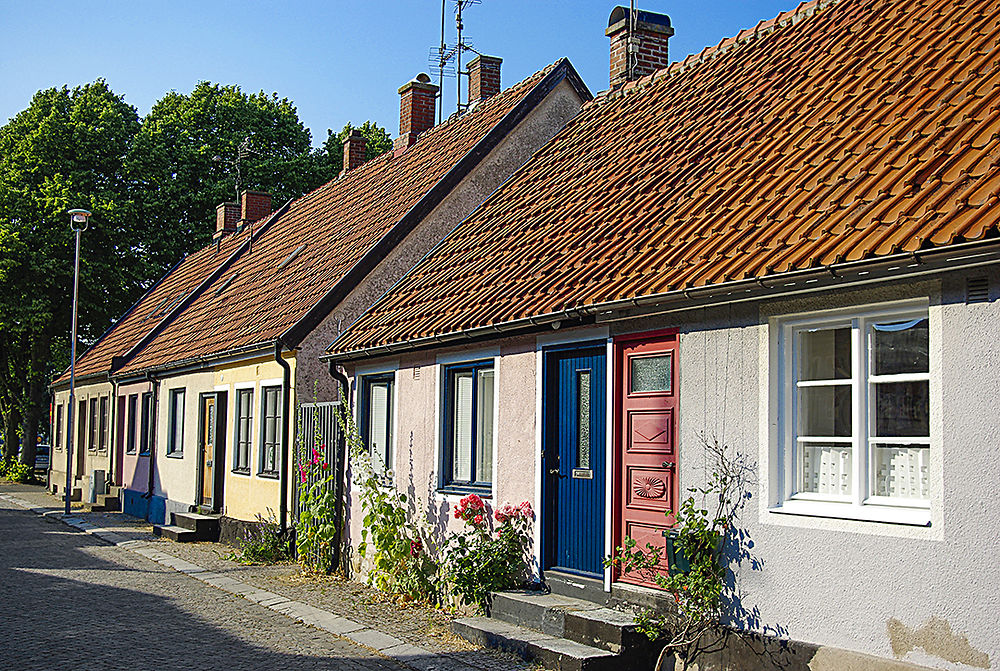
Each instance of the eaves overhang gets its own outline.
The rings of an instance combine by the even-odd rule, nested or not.
[[[946,272],[1000,264],[1000,239],[989,239],[915,252],[829,265],[823,267],[679,290],[570,308],[496,324],[412,339],[402,342],[321,355],[321,360],[344,363],[449,345],[454,345],[518,334],[567,325],[621,321],[724,304],[740,303],[826,290],[836,287],[859,286]]]

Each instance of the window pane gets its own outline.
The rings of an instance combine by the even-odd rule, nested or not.
[[[591,370],[577,371],[578,385],[577,421],[578,431],[577,460],[577,468],[590,469],[591,447]]]
[[[799,446],[801,454],[801,474],[798,491],[804,492],[842,496],[849,495],[852,490],[852,446],[848,444],[840,445],[813,443],[805,443]]]
[[[171,448],[174,452],[183,450],[183,429],[184,423],[183,419],[184,407],[184,396],[183,392],[173,392],[173,403],[171,423],[173,432]]]
[[[492,470],[494,411],[494,370],[480,370],[478,373],[477,400],[476,469],[476,482],[492,482]]]
[[[452,476],[454,480],[468,482],[472,479],[471,465],[472,445],[472,412],[473,374],[470,372],[454,373],[453,382],[453,415],[452,419],[453,435],[452,451],[453,467]]]
[[[821,329],[798,332],[799,358],[799,380],[816,380],[851,379],[851,329],[846,327],[831,329]]]
[[[384,383],[372,383],[369,388],[370,392],[368,425],[369,429],[368,442],[375,471],[380,474],[384,473],[388,465],[388,440],[389,384]]]
[[[928,471],[930,451],[928,445],[899,445],[875,444],[875,495],[880,496],[919,499],[929,499],[929,482]]]
[[[834,386],[808,387],[798,388],[798,436],[829,437],[850,437],[852,433],[852,391],[850,385],[836,385]]]
[[[924,318],[902,322],[892,322],[872,325],[873,370],[875,375],[884,375],[929,372],[928,345],[928,320]]]
[[[670,354],[656,356],[640,357],[631,357],[630,362],[630,392],[635,393],[642,392],[671,391],[671,362],[672,358]]]
[[[875,435],[882,437],[918,436],[923,437],[929,436],[929,382],[925,380],[912,382],[880,383],[875,385]]]

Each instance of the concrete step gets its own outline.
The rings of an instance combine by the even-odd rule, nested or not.
[[[171,513],[171,523],[176,526],[195,532],[197,535],[198,540],[209,541],[217,541],[219,537],[219,516],[194,513]]]
[[[494,619],[536,630],[548,635],[563,638],[618,654],[627,652],[632,655],[645,655],[651,646],[647,637],[637,631],[637,622],[631,613],[609,608],[584,600],[561,595],[521,590],[501,592],[494,594],[490,616]]]
[[[566,639],[553,636],[535,630],[486,617],[470,617],[455,620],[452,625],[453,631],[467,640],[482,646],[498,649],[516,654],[528,661],[538,662],[547,668],[562,671],[623,671],[623,657],[611,652]]]
[[[605,592],[603,580],[585,577],[548,568],[544,573],[544,583],[552,593],[589,601],[601,605],[608,605],[609,594]]]
[[[103,495],[97,495],[95,503],[90,505],[90,509],[95,512],[121,512],[121,502],[118,497],[108,494]]]
[[[176,542],[192,542],[200,540],[196,531],[187,529],[174,525],[153,525],[153,535],[163,537]]]

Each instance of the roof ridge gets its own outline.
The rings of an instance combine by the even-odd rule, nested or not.
[[[760,21],[753,27],[742,30],[732,37],[725,38],[717,44],[707,46],[697,53],[690,54],[680,61],[676,61],[651,73],[595,95],[594,104],[618,99],[643,88],[653,82],[666,77],[679,75],[701,64],[722,56],[734,50],[737,46],[744,45],[765,37],[788,25],[793,25],[820,12],[831,6],[839,3],[844,0],[803,0],[796,8],[780,13],[774,18]]]

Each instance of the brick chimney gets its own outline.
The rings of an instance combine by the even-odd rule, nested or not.
[[[468,91],[469,97],[468,101],[470,106],[499,93],[501,89],[501,74],[500,74],[502,59],[490,56],[479,55],[469,63],[469,87]]]
[[[366,139],[358,129],[354,129],[344,141],[343,150],[343,167],[340,174],[341,176],[363,164],[366,159]]]
[[[241,206],[240,217],[242,223],[252,223],[270,214],[272,210],[271,195],[263,192],[251,191],[243,191],[241,194]]]
[[[414,144],[419,134],[434,126],[436,98],[439,87],[431,83],[430,77],[426,73],[421,73],[398,90],[401,97],[400,102],[400,129],[399,136],[394,142],[394,150],[404,149]]]
[[[235,202],[225,202],[217,205],[217,212],[216,231],[213,237],[216,240],[226,235],[235,231],[240,218],[240,205]]]
[[[614,87],[624,82],[637,79],[669,65],[668,40],[674,33],[668,16],[640,10],[635,10],[634,33],[630,36],[629,9],[618,5],[611,13],[606,34],[611,39],[610,48],[610,85]]]

